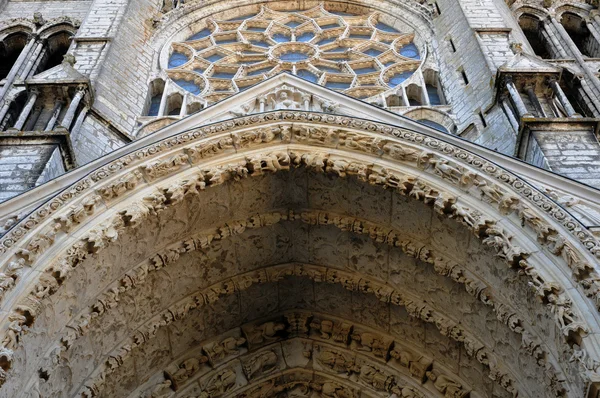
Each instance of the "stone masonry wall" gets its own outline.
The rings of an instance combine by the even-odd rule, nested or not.
[[[92,2],[88,0],[82,1],[10,1],[6,3],[4,9],[0,0],[0,20],[15,18],[31,18],[35,12],[40,12],[47,19],[57,18],[66,15],[81,20],[86,16]]]
[[[0,202],[16,195],[33,187],[51,156],[56,146],[52,145],[26,145],[17,147],[10,145],[0,146]]]
[[[563,131],[559,130],[551,131],[535,131],[533,134],[542,151],[543,151],[550,169],[562,175],[582,182],[591,186],[600,187],[600,145],[597,138],[592,131],[582,129],[579,131]]]
[[[440,78],[447,91],[447,101],[453,105],[453,109],[458,121],[458,132],[467,130],[465,138],[505,154],[513,155],[516,138],[516,134],[503,110],[494,102],[495,92],[494,83],[496,63],[501,62],[501,58],[507,59],[509,47],[506,39],[498,39],[499,33],[492,30],[492,34],[480,36],[474,29],[506,29],[503,17],[492,0],[477,1],[471,0],[441,0],[437,2],[441,12],[434,22],[439,44],[439,55],[448,68],[440,68]],[[461,75],[463,70],[468,80],[467,85]],[[451,49],[450,40],[455,44],[456,52]],[[499,56],[495,60],[488,55]]]

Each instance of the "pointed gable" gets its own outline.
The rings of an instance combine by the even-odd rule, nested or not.
[[[554,66],[544,61],[536,56],[523,53],[518,53],[511,58],[499,68],[499,72],[512,74],[515,73],[560,74],[561,69]]]
[[[74,68],[69,62],[63,62],[62,63],[54,67],[39,73],[26,80],[26,84],[31,85],[41,85],[50,83],[71,84],[89,83],[89,79],[76,70]]]

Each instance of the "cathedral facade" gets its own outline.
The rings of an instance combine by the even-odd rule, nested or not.
[[[600,15],[595,0],[353,0],[349,1],[161,0],[0,0],[0,397],[257,398],[417,398],[600,397]]]

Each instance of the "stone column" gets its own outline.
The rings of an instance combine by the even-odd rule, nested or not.
[[[187,106],[188,96],[187,94],[183,96],[180,112],[179,116],[182,117],[186,116],[187,112]]]
[[[167,104],[168,95],[169,81],[167,80],[164,85],[163,91],[159,107],[159,110],[157,116],[160,117],[165,116],[165,112]]]
[[[4,100],[1,107],[0,108],[0,130],[2,129],[1,127],[3,126],[2,122],[8,111],[11,103],[12,101],[12,99],[7,99],[5,100]]]
[[[548,23],[542,23],[542,32],[549,42],[550,41],[557,54],[552,54],[560,58],[569,58],[569,54],[565,50],[557,36],[560,36],[559,32],[557,32],[556,28],[551,19],[550,18]]]
[[[529,85],[524,87],[529,99],[533,105],[535,109],[538,114],[538,117],[547,117],[547,116],[541,105],[537,96],[534,89],[534,86]]]
[[[501,104],[511,124],[515,131],[519,132],[519,123],[515,117],[511,107],[510,106],[507,102],[507,98],[501,98],[500,101]]]
[[[513,102],[515,105],[520,118],[523,117],[530,117],[532,116],[527,109],[517,89],[511,79],[506,82],[506,86]]]
[[[556,79],[550,79],[549,82],[551,87],[553,91],[566,113],[568,117],[582,117],[576,113]]]
[[[34,106],[33,110],[27,120],[23,128],[23,131],[33,131],[35,130],[35,126],[42,112],[43,108],[42,106],[38,105]]]
[[[263,95],[262,97],[259,97],[259,110],[260,112],[264,112],[265,111],[265,107],[266,99]]]
[[[71,124],[74,117],[79,104],[85,93],[85,88],[79,87],[76,93],[70,103],[66,113],[62,119],[61,126],[68,130]]]
[[[30,93],[29,97],[15,124],[13,128],[20,131],[23,127],[31,111],[35,104],[38,94],[38,90],[32,89]]]
[[[19,75],[24,79],[26,79],[35,64],[37,64],[38,59],[40,56],[40,54],[43,49],[45,42],[46,41],[40,40],[37,43],[37,44],[31,54],[27,63],[24,68],[23,72]]]
[[[13,65],[9,73],[4,80],[5,80],[4,85],[0,90],[0,100],[3,99],[10,86],[11,86],[18,72],[21,68],[25,62],[27,56],[30,52],[36,40],[34,37],[31,37],[27,44],[22,50],[17,59]]]
[[[410,104],[409,99],[408,99],[406,90],[405,86],[402,85],[401,88],[402,96],[404,104],[404,106],[410,106]]]
[[[305,111],[309,111],[310,109],[310,102],[311,96],[307,94],[305,94],[302,96],[303,106],[304,104],[304,109]]]
[[[586,80],[590,81],[593,87],[589,87],[594,90],[592,92],[598,97],[600,97],[600,81],[595,75],[596,70],[592,70],[590,66],[586,62],[583,57],[579,50],[572,40],[563,26],[556,19],[552,17],[551,21],[557,32],[562,39],[567,45],[572,53],[574,58],[577,60],[581,68],[584,72],[587,79]],[[596,108],[600,111],[600,107]]]
[[[46,126],[44,130],[45,131],[49,131],[53,130],[61,110],[62,110],[62,106],[65,104],[61,101],[57,101],[53,110],[51,117]]]

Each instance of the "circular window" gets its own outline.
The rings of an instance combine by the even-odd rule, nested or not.
[[[207,86],[178,81],[178,86],[210,102],[215,102],[242,90],[280,72],[291,72],[301,78],[362,99],[391,90],[408,79],[420,65],[418,48],[413,42],[414,35],[409,28],[398,20],[378,13],[366,12],[360,15],[332,10],[319,6],[307,10],[279,11],[262,6],[259,12],[228,10],[223,18],[209,19],[200,22],[196,31],[185,39],[172,42],[162,65],[169,76],[175,71],[186,71],[196,74]]]

